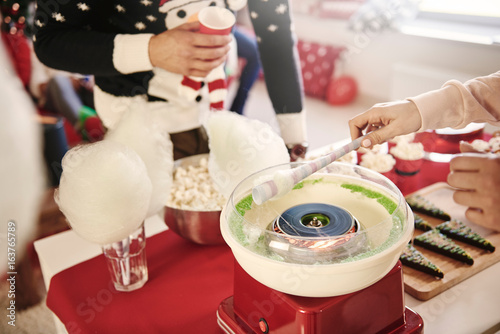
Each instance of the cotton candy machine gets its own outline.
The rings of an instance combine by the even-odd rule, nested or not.
[[[266,169],[249,176],[236,187],[221,215],[221,231],[225,241],[231,248],[236,260],[233,295],[221,303],[218,312],[218,321],[222,330],[227,333],[421,333],[423,326],[421,317],[405,306],[401,265],[397,260],[413,233],[413,215],[401,193],[393,183],[382,175],[362,167],[339,163],[334,163],[296,185],[293,190],[281,197],[258,205],[252,199],[252,188],[270,179],[277,171],[297,167],[299,164],[285,164]]]

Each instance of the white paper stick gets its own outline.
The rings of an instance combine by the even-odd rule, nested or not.
[[[364,137],[360,137],[338,149],[315,160],[300,166],[292,169],[279,171],[275,173],[272,179],[257,186],[252,189],[253,200],[256,204],[260,205],[270,199],[277,196],[281,197],[290,191],[298,183],[307,177],[348,153],[359,148]]]

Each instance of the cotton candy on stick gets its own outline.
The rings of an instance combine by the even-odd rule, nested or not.
[[[152,194],[150,204],[147,215],[148,217],[158,213],[164,207],[167,202],[170,192],[172,184],[173,160],[173,146],[168,133],[155,125],[148,112],[145,111],[141,103],[136,102],[129,110],[125,112],[120,120],[114,128],[109,130],[104,139],[109,140],[124,144],[135,150],[145,163],[149,177],[152,183]]]
[[[105,140],[91,144],[78,146],[67,152],[62,161],[63,172],[61,176],[60,185],[55,194],[56,201],[74,231],[83,238],[91,242],[103,245],[119,241],[126,238],[142,224],[149,209],[152,187],[144,162],[134,150],[125,145],[111,141]]]
[[[218,111],[211,114],[207,120],[206,125],[209,138],[210,152],[208,168],[217,190],[228,198],[234,189],[243,179],[251,174],[271,166],[289,162],[290,158],[284,141],[272,128],[269,124],[227,111]]]
[[[353,150],[358,149],[364,137],[359,137],[351,142],[313,161],[301,165],[292,169],[282,170],[275,172],[272,179],[254,187],[252,190],[252,196],[255,203],[259,205],[270,199],[281,197],[289,192],[299,182]]]

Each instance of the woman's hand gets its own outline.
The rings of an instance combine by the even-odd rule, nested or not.
[[[380,144],[399,135],[403,135],[415,132],[420,129],[422,123],[420,114],[415,104],[408,100],[377,104],[365,112],[349,120],[349,125],[351,136],[353,140],[363,135],[363,132],[367,134],[361,145],[366,148],[370,148],[377,144]]]

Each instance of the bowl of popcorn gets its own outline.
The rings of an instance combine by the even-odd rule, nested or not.
[[[423,163],[424,154],[424,148],[422,143],[416,142],[412,142],[400,141],[395,147],[391,148],[390,153],[394,156],[395,162],[395,170],[398,174],[408,176],[414,175],[418,173]]]
[[[166,225],[177,234],[182,237],[195,243],[205,245],[215,245],[224,243],[220,230],[220,217],[221,211],[226,202],[226,198],[216,190],[208,171],[208,154],[202,154],[176,160],[174,164],[173,181],[171,192],[165,207],[164,218]]]

